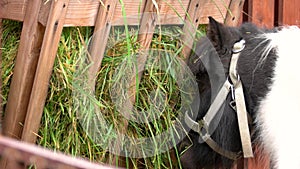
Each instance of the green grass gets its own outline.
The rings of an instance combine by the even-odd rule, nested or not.
[[[130,42],[130,53],[136,53],[138,46],[136,29],[130,28],[130,38],[125,32],[127,31],[121,27],[113,30],[111,37],[118,37],[120,40],[111,38],[108,45],[108,49],[104,58],[97,78],[95,98],[90,104],[81,105],[73,103],[79,100],[75,98],[82,98],[88,94],[87,101],[91,97],[79,79],[79,83],[72,83],[75,73],[82,74],[83,70],[76,70],[78,63],[81,63],[82,55],[91,32],[90,28],[67,28],[63,31],[52,77],[50,81],[50,87],[39,136],[38,144],[54,149],[69,153],[75,156],[82,156],[98,162],[111,162],[113,158],[102,146],[98,141],[94,142],[97,138],[93,136],[88,137],[85,132],[90,127],[81,125],[78,119],[78,110],[82,116],[83,120],[87,121],[97,128],[100,124],[92,120],[96,118],[93,104],[96,103],[99,107],[102,115],[107,123],[105,126],[101,126],[101,142],[116,136],[109,132],[109,130],[122,130],[125,126],[120,123],[124,120],[121,113],[116,109],[117,105],[112,100],[110,94],[114,84],[119,84],[120,80],[129,80],[124,77],[131,74],[130,64],[136,63],[135,58],[128,55],[128,48],[125,46]],[[152,65],[150,64],[150,68],[146,70],[140,83],[135,108],[141,111],[151,109],[151,104],[149,100],[150,91],[154,91],[154,94],[163,93],[165,106],[160,118],[152,123],[141,124],[130,121],[127,127],[128,129],[126,134],[132,138],[153,137],[168,128],[176,118],[176,112],[178,108],[178,98],[179,90],[175,80],[166,72],[154,68],[150,69]],[[134,166],[143,165],[148,168],[169,168],[173,163],[170,158],[170,154],[166,153],[153,157],[144,159],[140,165],[141,160],[133,159],[127,159],[127,166],[132,165]],[[179,44],[172,37],[156,34],[153,39],[152,48],[158,48],[164,51],[171,51],[178,52]],[[72,89],[81,90],[81,97],[72,98]],[[178,32],[177,27],[171,29]],[[170,33],[173,35],[181,35],[178,33]],[[119,89],[124,86],[118,86],[115,88]],[[94,127],[92,132],[98,131]],[[83,43],[80,39],[84,39]]]
[[[113,91],[118,96],[118,100],[123,97],[121,89],[126,88],[132,73],[136,67],[139,44],[137,40],[137,27],[113,27],[110,36],[104,58],[96,80],[95,95],[84,85],[85,79],[84,73],[90,65],[85,59],[88,43],[94,29],[88,27],[74,28],[64,28],[61,38],[49,87],[48,94],[39,131],[37,144],[53,150],[64,152],[73,156],[80,156],[96,162],[105,163],[112,163],[115,157],[102,147],[107,146],[109,139],[117,137],[113,131],[121,131],[127,127],[126,133],[132,140],[145,137],[155,140],[155,136],[162,133],[167,129],[172,129],[172,126],[177,119],[178,112],[181,106],[181,98],[179,97],[181,90],[173,75],[177,69],[168,69],[168,63],[180,64],[177,59],[182,57],[180,53],[182,49],[180,40],[181,30],[180,26],[170,26],[166,27],[159,27],[152,40],[151,46],[154,50],[152,56],[148,58],[146,69],[141,80],[136,87],[138,91],[134,107],[138,111],[151,111],[145,119],[156,118],[153,122],[139,123],[129,120],[128,125],[123,124],[125,120],[118,108],[123,101],[116,103],[111,96]],[[11,78],[13,73],[14,61],[17,52],[21,29],[21,23],[10,21],[4,21],[3,35],[2,78],[3,84],[2,93],[4,108],[6,103]],[[136,167],[151,168],[180,168],[180,165],[174,162],[174,154],[167,152],[141,159],[131,158],[125,158],[125,163],[128,168]],[[154,150],[159,151],[161,144],[168,139],[154,143]],[[162,104],[155,107],[151,101],[150,97]],[[179,156],[175,148],[175,161]],[[96,121],[101,114],[103,121]],[[160,54],[162,56],[158,62],[157,58]],[[157,62],[163,63],[157,66]],[[165,66],[165,70],[159,69]],[[154,114],[159,110],[160,114]],[[107,122],[104,126],[101,122]],[[142,150],[146,152],[148,147]],[[124,100],[129,99],[124,96]],[[97,113],[95,109],[100,109]],[[90,131],[89,135],[85,131]]]
[[[17,54],[18,45],[21,33],[22,25],[20,22],[17,22],[4,20],[3,23],[3,32],[2,36],[3,46],[1,47],[2,53],[1,73],[2,83],[2,90],[1,92],[3,101],[3,105],[4,107],[6,103],[9,90],[9,87],[13,73],[14,66],[14,62]]]

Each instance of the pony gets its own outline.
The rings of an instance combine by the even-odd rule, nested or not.
[[[260,28],[251,23],[244,23],[238,27],[230,27],[218,22],[209,16],[209,22],[206,37],[200,39],[196,46],[195,52],[188,58],[187,63],[195,77],[198,84],[200,95],[199,111],[197,115],[197,120],[203,118],[212,103],[212,94],[215,89],[212,89],[211,78],[215,78],[220,69],[224,72],[224,76],[228,78],[230,62],[233,52],[234,45],[238,42],[244,40],[244,48],[240,52],[236,68],[243,86],[243,90],[248,117],[253,122],[249,122],[252,144],[259,144],[270,158],[271,168],[278,169],[300,169],[300,134],[298,134],[300,127],[300,78],[299,74],[300,53],[299,51],[300,29],[295,26],[276,27],[272,29]],[[234,164],[234,160],[228,158],[213,150],[208,144],[199,141],[199,133],[191,130],[188,135],[177,147],[181,153],[180,161],[183,168],[231,168]],[[231,98],[230,93],[224,102],[223,113],[211,137],[218,145],[224,149],[235,152],[242,151],[242,147],[236,111],[230,104]],[[216,67],[215,60],[218,59],[222,66]],[[254,151],[254,156],[258,155]]]

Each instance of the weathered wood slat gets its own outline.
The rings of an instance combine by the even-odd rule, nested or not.
[[[185,45],[182,53],[186,59],[189,55],[192,49],[193,44],[196,31],[197,27],[198,28],[199,24],[207,24],[208,22],[208,16],[213,16],[216,20],[220,22],[224,22],[224,20],[228,11],[228,7],[230,3],[230,0],[218,0],[214,1],[206,0],[195,0],[190,2],[187,13],[189,14],[186,17],[184,26],[183,30],[182,41]],[[236,2],[235,0],[234,3]]]
[[[9,19],[13,20],[24,21],[24,16],[26,11],[26,7],[28,2],[27,1],[29,0],[12,0],[6,1],[2,0],[4,1],[0,1],[0,18]]]
[[[28,8],[26,10],[21,36],[20,43],[15,63],[14,74],[12,78],[8,100],[6,107],[4,119],[3,130],[5,135],[15,138],[21,138],[22,130],[22,124],[24,124],[25,117],[28,104],[29,100],[35,72],[43,37],[44,32],[44,28],[38,24],[38,16],[41,4],[41,0],[33,0],[28,3]],[[0,165],[4,168],[8,169],[12,169],[19,168],[14,161],[10,161],[10,160],[2,157]]]
[[[30,98],[28,105],[28,107],[21,140],[34,143],[36,139],[36,134],[39,128],[44,106],[47,94],[49,82],[53,68],[55,58],[60,38],[63,27],[64,21],[68,6],[69,0],[61,0],[57,1],[51,1],[52,4],[47,25],[45,32],[44,39],[42,44],[40,56],[37,67],[34,81]]]
[[[225,19],[229,4],[231,0],[209,0],[204,6],[204,7],[199,6],[201,7],[199,8],[203,8],[200,16],[198,20],[199,24],[207,24],[208,22],[208,16],[210,16],[214,17],[214,19],[220,22],[224,22],[224,18]],[[232,1],[235,2],[235,0]],[[191,2],[193,2],[192,0]],[[201,1],[200,3],[202,3]]]
[[[195,34],[198,27],[199,23],[200,14],[202,14],[204,9],[201,7],[206,6],[206,4],[210,1],[208,0],[194,0],[196,1],[191,1],[188,7],[187,14],[188,12],[188,14],[185,19],[185,25],[184,23],[182,38],[181,37],[184,46],[182,50],[182,55],[183,53],[185,59],[186,58],[189,56],[193,46]]]
[[[96,21],[100,1],[90,0],[70,0],[69,7],[65,19],[64,26],[94,26]],[[182,19],[179,18],[184,18],[186,14],[185,10],[189,4],[189,0],[165,0],[160,7],[160,16],[164,22],[157,24],[175,24],[182,23]],[[21,21],[23,21],[28,0],[9,0],[7,4],[5,1],[0,2],[0,17],[5,18]],[[230,0],[216,0],[214,1],[209,1],[204,8],[203,15],[199,19],[199,23],[204,24],[208,22],[207,15],[212,16],[219,21],[223,21],[225,17],[226,11],[226,5],[228,5]],[[124,0],[125,6],[126,14],[128,18],[128,24],[133,25],[139,24],[138,15],[144,7],[140,0]],[[124,25],[123,16],[121,10],[121,6],[118,2],[113,19],[113,25]],[[49,14],[49,6],[50,2],[47,2],[41,10],[41,16],[39,21],[45,26],[48,18],[43,16]],[[171,4],[174,7],[170,8]],[[175,16],[181,16],[179,17],[173,17]]]
[[[295,25],[300,26],[300,1],[298,0],[279,0],[278,9],[279,7],[278,16],[279,14],[278,23],[280,25]]]
[[[83,159],[75,158],[68,156],[58,152],[54,152],[40,147],[35,146],[35,145],[22,142],[12,139],[0,136],[0,153],[1,157],[5,157],[15,164],[14,169],[25,168],[23,164],[27,165],[31,164],[35,164],[38,169],[55,168],[66,169],[64,168],[71,169],[83,169],[87,168],[92,169],[112,169],[111,167],[97,164],[89,162]]]
[[[5,135],[15,138],[21,138],[22,131],[25,118],[30,96],[35,73],[36,69],[37,62],[39,57],[41,45],[43,40],[44,28],[38,24],[38,16],[41,4],[42,4],[40,0],[31,0],[26,12],[21,35],[20,42],[16,59],[15,64],[14,72],[11,83],[5,113],[3,130]]]
[[[126,106],[126,110],[123,115],[124,115],[126,119],[130,119],[130,115],[134,104],[136,99],[136,87],[137,83],[141,80],[144,69],[147,59],[147,52],[145,53],[149,48],[150,47],[153,36],[154,31],[157,24],[158,18],[156,14],[160,12],[160,8],[156,9],[155,5],[153,4],[151,0],[147,0],[145,4],[144,9],[145,14],[142,17],[140,21],[140,27],[138,35],[138,41],[140,44],[140,50],[138,58],[137,56],[137,61],[138,65],[135,65],[138,67],[133,71],[129,92],[130,99],[124,104],[128,106]],[[158,0],[156,2],[160,3],[160,1]],[[135,77],[138,76],[138,78]]]
[[[258,26],[262,27],[271,28],[274,26],[274,17],[275,5],[275,1],[273,0],[250,0],[248,1],[249,9],[249,15],[251,16],[250,21],[254,23]]]
[[[64,26],[94,26],[97,16],[99,9],[100,6],[101,8],[100,1],[98,0],[79,0],[81,1],[75,0],[70,0],[69,7],[67,11],[65,21]]]
[[[123,126],[121,131],[122,133],[126,133],[128,126],[128,120],[131,119],[131,112],[133,111],[134,105],[136,98],[136,84],[141,80],[144,68],[147,58],[143,51],[149,49],[152,39],[154,30],[157,23],[157,13],[159,13],[160,9],[160,8],[157,9],[151,0],[147,0],[143,3],[145,4],[139,4],[144,8],[142,8],[140,13],[144,13],[145,14],[141,16],[141,18],[139,22],[140,27],[138,35],[138,40],[140,44],[141,48],[140,49],[139,57],[136,58],[138,63],[137,68],[133,71],[129,91],[128,90],[129,99],[125,101],[124,105],[125,105],[122,113],[125,118],[122,121]],[[118,138],[117,143],[116,141],[116,146],[118,146],[122,145],[123,139],[124,138]],[[119,165],[126,167],[124,166],[126,165],[119,162],[118,161],[117,157],[113,157],[113,163],[120,163]],[[116,151],[121,151],[122,147],[116,147]],[[161,2],[159,1],[155,1],[159,3]],[[135,77],[138,76],[138,78]]]
[[[111,24],[112,20],[115,10],[117,2],[117,0],[106,0],[101,2],[104,4],[100,4],[99,10],[97,16],[95,24],[95,27],[92,39],[90,44],[89,51],[91,62],[92,64],[88,71],[88,82],[92,90],[95,90],[96,81],[97,73],[101,66],[102,61],[104,56],[109,34],[111,29]],[[111,164],[115,164],[117,163],[113,163]],[[118,165],[121,166],[123,165]]]
[[[185,9],[186,9],[189,2],[189,0],[182,0],[181,2],[176,0],[167,0],[162,2],[158,3],[160,11],[156,14],[162,19],[158,20],[157,19],[157,24],[182,24],[183,19],[185,16]],[[136,25],[140,24],[140,18],[139,18],[141,13],[145,12],[146,11],[142,11],[145,7],[145,3],[142,3],[138,0],[126,0],[128,1],[124,1],[125,6],[126,16],[128,17],[127,21],[129,25]],[[114,25],[124,25],[121,4],[117,4],[116,12],[114,16]]]
[[[91,42],[90,46],[89,51],[91,58],[91,62],[94,64],[90,67],[89,72],[89,83],[94,86],[95,86],[95,80],[97,73],[100,68],[107,44],[108,37],[111,29],[111,24],[112,20],[115,10],[117,2],[117,0],[105,0],[107,1],[103,1],[103,5],[101,4],[99,8],[97,19],[95,25],[94,33]]]
[[[238,24],[240,21],[240,17],[242,14],[242,12],[245,0],[233,0],[235,1],[231,1],[229,5],[229,10],[227,12],[226,17],[224,23],[229,26],[234,26],[238,25]]]

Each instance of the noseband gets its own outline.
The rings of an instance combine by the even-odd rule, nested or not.
[[[242,39],[238,42],[234,44],[232,51],[233,53],[231,58],[229,71],[229,75],[213,101],[204,117],[198,121],[194,121],[186,112],[185,117],[185,122],[188,127],[199,134],[199,142],[201,143],[206,142],[213,150],[221,155],[233,160],[236,160],[242,157],[241,152],[234,152],[227,150],[223,149],[219,144],[214,141],[211,137],[214,131],[208,131],[214,119],[219,119],[222,114],[218,113],[223,104],[226,100],[227,96],[231,93],[232,100],[230,103],[231,107],[235,110],[237,114],[239,130],[241,139],[243,155],[244,159],[245,158],[253,157],[253,152],[252,150],[250,133],[248,123],[248,114],[246,109],[245,100],[244,96],[242,83],[239,76],[237,72],[237,63],[239,58],[240,52],[244,49],[245,45],[245,40]]]

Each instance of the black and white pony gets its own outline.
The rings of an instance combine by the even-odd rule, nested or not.
[[[300,169],[300,64],[300,29],[294,26],[288,27],[280,27],[269,30],[258,28],[254,25],[250,23],[243,24],[239,27],[229,27],[217,22],[211,17],[208,28],[207,37],[202,39],[197,45],[195,54],[190,56],[188,61],[188,65],[194,74],[198,83],[201,100],[200,110],[196,119],[201,119],[205,115],[211,104],[211,78],[207,71],[214,71],[213,62],[204,66],[201,57],[211,59],[217,56],[221,63],[225,73],[226,78],[229,73],[229,66],[232,55],[232,50],[235,43],[243,39],[245,42],[245,47],[240,53],[239,59],[237,63],[237,71],[243,84],[243,88],[247,110],[252,123],[250,123],[252,143],[260,144],[270,156],[272,168],[281,169]],[[223,156],[216,152],[206,143],[199,143],[199,133],[190,130],[189,136],[184,139],[179,146],[181,154],[181,163],[184,168],[232,168],[233,161]],[[242,150],[240,135],[238,125],[236,112],[229,104],[231,98],[229,94],[227,99],[226,99],[222,116],[216,128],[210,137],[223,148],[230,151],[237,152]]]

